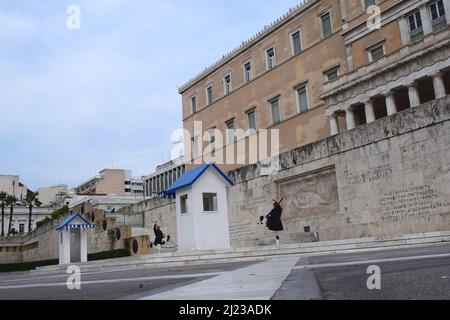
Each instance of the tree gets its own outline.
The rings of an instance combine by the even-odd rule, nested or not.
[[[28,228],[28,232],[30,235],[32,226],[31,225],[32,215],[33,205],[39,207],[43,204],[42,203],[38,198],[38,192],[34,193],[35,192],[28,192],[26,197],[25,201],[28,206],[29,211]]]
[[[1,211],[1,237],[4,237],[4,216],[5,202],[8,195],[6,192],[0,192]]]
[[[8,232],[8,237],[11,233],[12,225],[13,214],[14,206],[18,200],[13,196],[8,195],[5,201],[5,204],[10,207],[10,214]]]

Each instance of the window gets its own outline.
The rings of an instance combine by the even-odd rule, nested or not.
[[[330,12],[325,12],[327,13],[322,14],[320,18],[321,20],[322,28],[322,32],[323,38],[326,38],[332,35],[332,30],[331,17]]]
[[[384,51],[384,47],[385,46],[381,45],[370,50],[369,57],[369,61],[372,62],[373,62],[383,57],[384,57],[385,53]]]
[[[192,150],[193,158],[195,159],[199,157],[200,156],[199,147],[199,139],[200,138],[196,137],[192,139]]]
[[[270,101],[271,110],[272,114],[272,118],[273,124],[276,124],[280,122],[281,121],[280,110],[279,98],[278,97]]]
[[[268,71],[269,70],[273,69],[276,65],[275,56],[275,50],[273,46],[266,51],[267,67]]]
[[[209,105],[213,103],[213,88],[214,87],[210,86],[206,89],[207,105]]]
[[[257,128],[256,123],[256,110],[254,109],[247,113],[248,119],[248,124],[249,130],[252,130],[256,131]]]
[[[423,29],[422,20],[420,12],[420,10],[409,16],[408,17],[409,26],[410,30],[410,37],[412,42],[415,42],[419,40],[423,37],[424,33]]]
[[[232,89],[232,84],[231,75],[229,74],[224,77],[224,91],[225,95],[227,95],[231,93]]]
[[[364,0],[365,9],[367,10],[370,6],[375,5],[376,5],[376,0]]]
[[[190,99],[191,113],[193,114],[197,112],[197,103],[196,96],[192,96]]]
[[[251,81],[252,79],[252,68],[251,61],[249,61],[244,64],[244,80],[246,83]]]
[[[25,226],[22,222],[20,225],[19,223],[19,234],[24,234],[25,230]]]
[[[336,80],[339,76],[339,68],[337,67],[326,72],[326,81],[330,82]]]
[[[131,189],[129,188],[125,188],[125,190],[123,190],[127,193],[130,193],[131,191]]]
[[[234,142],[234,130],[235,128],[234,123],[234,119],[232,119],[226,122],[227,134],[227,142],[230,144]]]
[[[447,23],[445,15],[445,10],[443,2],[443,0],[439,0],[430,4],[429,7],[432,21],[432,25],[433,31],[438,31],[446,27]]]
[[[308,111],[309,109],[308,103],[307,86],[304,86],[297,88],[297,95],[298,107],[299,113],[303,113]]]
[[[203,193],[203,211],[206,212],[217,212],[218,210],[218,204],[217,197],[217,193]]]
[[[188,195],[183,195],[181,196],[180,197],[180,210],[181,214],[185,214],[188,213]]]
[[[302,52],[301,37],[300,30],[297,30],[292,33],[291,34],[291,38],[292,54],[295,55],[296,55]]]

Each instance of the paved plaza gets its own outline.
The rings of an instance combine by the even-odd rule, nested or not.
[[[113,299],[130,300],[283,300],[386,299],[450,299],[450,245],[444,244],[434,246],[388,250],[351,252],[347,253],[308,256],[290,255],[274,257],[261,262],[233,262],[192,266],[143,268],[130,270],[96,271],[81,273],[81,290],[69,290],[66,285],[68,275],[63,271],[0,274],[0,300],[24,299],[29,300],[109,300]],[[368,274],[366,269],[371,265],[378,265],[381,271],[381,290],[368,290],[367,285]]]

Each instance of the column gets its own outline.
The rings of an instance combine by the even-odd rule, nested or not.
[[[152,197],[153,195],[154,189],[153,185],[153,181],[154,180],[150,179],[150,184],[149,193],[149,197]]]
[[[339,127],[337,117],[338,116],[334,113],[327,116],[327,117],[329,121],[330,125],[330,130],[331,136],[333,136],[339,134]]]
[[[367,123],[371,123],[375,121],[376,119],[373,104],[373,102],[370,98],[363,101],[365,109],[366,121]]]
[[[408,84],[407,83],[409,97],[410,105],[411,109],[412,108],[419,106],[421,104],[420,102],[420,98],[418,90],[418,86],[417,82],[414,81]]]
[[[347,130],[351,130],[355,128],[356,126],[355,120],[354,111],[352,107],[348,107],[345,111],[346,112],[346,116]]]
[[[399,20],[400,33],[401,37],[402,45],[408,45],[410,42],[410,35],[408,23],[406,17],[400,17]]]
[[[443,1],[444,5],[445,13],[447,24],[450,24],[450,1],[445,1],[445,0]]]
[[[397,108],[395,98],[395,93],[392,91],[388,91],[385,95],[386,101],[387,115],[390,116],[391,116],[397,113]]]
[[[428,6],[426,5],[422,7],[421,6],[420,11],[424,34],[425,36],[431,33],[432,33],[432,25],[428,8]]]
[[[444,85],[443,74],[442,72],[437,72],[437,73],[430,75],[432,76],[435,94],[435,98],[438,99],[442,98],[446,96],[445,83]]]

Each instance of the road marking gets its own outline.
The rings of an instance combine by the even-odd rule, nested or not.
[[[192,274],[180,275],[166,276],[144,277],[132,278],[114,279],[102,280],[82,281],[81,284],[82,286],[87,285],[100,284],[113,283],[134,282],[145,281],[160,280],[183,279],[189,279],[201,277],[213,277],[223,275],[229,272],[216,272],[214,273],[204,273]],[[52,283],[30,284],[18,285],[4,286],[0,286],[0,290],[20,289],[29,288],[57,287],[58,286],[66,286],[66,281],[61,283]]]
[[[184,286],[179,287],[143,298],[140,300],[243,300],[270,300],[281,286],[290,273],[292,269],[298,261],[299,256],[292,256],[283,258],[275,258],[243,268],[238,269],[221,275],[212,279],[208,279]]]
[[[17,282],[28,281],[41,280],[50,279],[63,278],[67,278],[67,274],[65,273],[63,274],[58,274],[51,276],[32,277],[24,278],[20,278],[4,280],[0,278],[0,285],[4,283]],[[110,273],[125,271],[128,271],[126,270],[114,270],[112,271],[101,271],[85,273],[82,274],[83,276]]]
[[[372,260],[366,260],[346,262],[334,263],[315,264],[309,265],[297,266],[293,269],[302,269],[306,268],[311,269],[327,268],[334,267],[349,266],[379,264],[379,263],[396,262],[406,261],[419,260],[427,259],[442,258],[449,258],[450,254],[438,254],[434,255],[427,255],[415,256],[395,258],[378,259]]]

